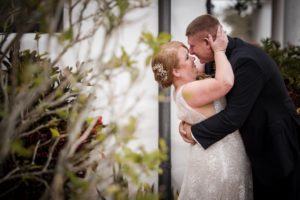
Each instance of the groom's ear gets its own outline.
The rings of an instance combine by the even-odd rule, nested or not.
[[[211,47],[209,43],[209,39],[206,37],[207,38],[203,38],[203,39],[205,43],[207,48],[210,49]]]

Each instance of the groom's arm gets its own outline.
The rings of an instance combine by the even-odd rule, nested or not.
[[[242,59],[237,62],[234,72],[235,77],[235,81],[234,86],[230,92],[227,96],[227,105],[225,109],[217,114],[191,127],[193,138],[205,148],[207,148],[214,143],[218,141],[227,135],[231,133],[240,128],[246,119],[263,87],[264,81],[264,75],[260,68],[253,60],[247,59]]]

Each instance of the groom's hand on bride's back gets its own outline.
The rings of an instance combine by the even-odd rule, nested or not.
[[[186,121],[181,121],[179,125],[179,131],[181,136],[185,142],[195,145],[193,144],[196,144],[196,141],[193,139],[191,129],[191,125],[185,122]]]

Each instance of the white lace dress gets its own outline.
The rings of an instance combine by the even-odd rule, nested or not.
[[[250,164],[245,151],[239,132],[235,131],[205,150],[200,144],[191,145],[189,152],[189,156],[186,170],[184,176],[183,181],[179,195],[179,200],[249,200],[253,199],[252,190],[252,180]],[[197,111],[190,107],[182,97],[182,86],[174,96],[175,102],[177,106],[177,114],[180,120],[183,120],[189,123],[194,124],[207,118]],[[223,98],[214,102],[216,112],[220,112],[224,108],[226,103],[224,98]]]

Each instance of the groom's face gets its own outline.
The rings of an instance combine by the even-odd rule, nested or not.
[[[190,54],[194,55],[198,57],[201,63],[207,63],[213,61],[214,58],[213,53],[209,44],[206,38],[204,33],[199,32],[199,33],[196,34],[191,36],[188,36],[188,41]]]

